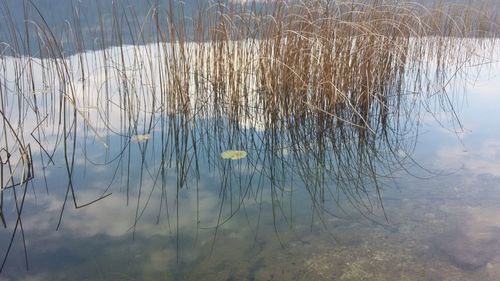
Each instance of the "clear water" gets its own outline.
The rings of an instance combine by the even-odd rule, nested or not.
[[[28,186],[22,217],[29,271],[26,270],[25,255],[20,232],[16,236],[0,280],[496,280],[500,273],[500,185],[500,135],[495,116],[500,101],[498,72],[494,68],[467,89],[467,94],[460,97],[457,110],[464,131],[457,131],[444,117],[440,125],[428,114],[422,114],[412,160],[379,178],[381,201],[367,180],[367,191],[362,193],[362,204],[353,204],[340,190],[346,185],[317,181],[320,172],[306,152],[293,153],[283,145],[271,150],[272,145],[259,142],[266,132],[249,129],[240,130],[256,138],[231,138],[229,132],[209,143],[197,142],[189,135],[174,153],[161,148],[175,148],[173,138],[162,140],[162,132],[156,127],[148,141],[126,143],[123,137],[111,134],[107,139],[109,150],[89,132],[77,138],[72,182],[78,204],[82,205],[106,194],[110,195],[86,207],[75,208],[70,193],[64,206],[69,176],[62,152],[58,149],[53,157],[54,163],[42,168],[41,158],[35,156],[35,177]],[[5,254],[16,221],[15,209],[12,204],[5,208],[7,227],[0,232],[1,250]],[[245,148],[249,156],[240,160],[224,160],[219,157],[221,150]],[[13,202],[13,191],[5,190],[5,202]],[[63,205],[64,209],[60,227],[56,230]],[[183,180],[179,175],[181,171],[188,171]],[[307,159],[311,169],[303,168]],[[180,180],[186,181],[178,191]],[[187,155],[185,162],[178,155]]]
[[[6,189],[3,194],[6,228],[0,229],[0,258],[10,249],[0,280],[498,280],[500,273],[500,133],[496,114],[500,103],[500,66],[493,65],[467,84],[467,88],[456,87],[451,95],[457,116],[453,117],[435,101],[430,101],[430,112],[407,105],[409,114],[392,124],[410,124],[410,130],[402,136],[388,135],[400,145],[390,154],[386,143],[376,141],[374,147],[360,148],[355,138],[342,139],[337,147],[321,145],[315,135],[300,132],[295,140],[285,133],[273,136],[260,125],[258,117],[234,126],[212,112],[193,122],[158,114],[149,121],[149,115],[139,110],[137,127],[127,126],[112,103],[109,117],[92,109],[105,103],[89,104],[88,112],[82,112],[92,123],[87,124],[78,116],[76,135],[68,134],[66,156],[58,122],[48,97],[45,109],[52,117],[42,121],[30,113],[17,117],[18,111],[8,111],[10,120],[24,119],[23,138],[32,148],[34,177],[25,188]],[[239,148],[248,152],[248,156],[240,160],[221,160],[221,151]],[[21,219],[17,222],[16,199],[19,203],[26,190]],[[132,135],[150,133],[148,141],[134,141]],[[44,124],[43,136],[31,133],[39,122]],[[9,92],[9,101],[3,103],[15,108],[17,96]],[[7,77],[3,86],[12,86],[14,79]],[[28,103],[21,112],[31,112]],[[378,173],[373,175],[369,167],[375,167]],[[41,150],[36,141],[40,141],[46,151]],[[96,127],[99,138],[89,125]],[[15,175],[23,173],[19,166]]]

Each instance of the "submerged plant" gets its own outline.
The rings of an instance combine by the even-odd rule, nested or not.
[[[24,1],[25,25],[22,30],[15,29],[6,4],[2,10],[9,32],[0,49],[0,101],[3,131],[1,151],[23,153],[25,160],[14,163],[2,155],[2,201],[0,217],[5,226],[3,193],[21,187],[26,195],[27,182],[34,174],[28,172],[11,188],[19,171],[32,171],[33,163],[27,139],[36,141],[43,178],[46,167],[61,161],[66,168],[67,186],[57,228],[61,223],[67,200],[72,201],[75,208],[85,207],[110,195],[113,188],[126,191],[126,205],[132,192],[137,194],[133,231],[156,194],[160,201],[157,218],[166,217],[170,229],[171,219],[179,235],[179,208],[182,192],[194,185],[199,192],[200,160],[204,159],[221,179],[219,211],[214,233],[250,201],[263,201],[263,193],[270,197],[273,219],[292,217],[292,186],[300,181],[312,204],[312,218],[345,212],[341,206],[352,205],[364,216],[381,224],[384,220],[380,179],[391,178],[392,171],[402,167],[413,149],[419,114],[428,109],[423,99],[434,98],[454,115],[453,100],[445,91],[467,66],[486,62],[477,53],[494,48],[498,28],[490,16],[473,8],[450,5],[431,8],[411,2],[391,1],[198,1],[198,11],[188,14],[184,3],[170,0],[165,7],[154,1],[144,19],[115,0],[110,19],[99,14],[98,40],[85,41],[80,12],[76,3],[66,30],[54,33],[43,14],[31,1]],[[109,184],[87,204],[78,203],[74,159],[114,169]],[[96,139],[107,144],[113,142],[119,146],[104,146],[98,158],[86,152]],[[17,222],[12,237],[20,226],[23,200],[15,199]],[[252,151],[252,158],[238,163],[241,174],[231,168],[232,161],[247,157],[247,151]],[[78,52],[70,57],[62,42],[75,42]],[[111,22],[112,36],[107,36],[106,20]],[[200,229],[200,208],[198,203],[196,228]],[[241,149],[221,152],[221,147],[237,147]],[[131,163],[140,163],[140,169],[131,169]],[[126,44],[126,37],[134,44]]]

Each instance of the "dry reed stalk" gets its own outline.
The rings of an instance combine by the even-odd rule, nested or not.
[[[402,121],[418,111],[408,97],[423,95],[432,96],[448,85],[474,57],[475,52],[491,47],[497,29],[489,14],[482,14],[470,7],[450,6],[425,7],[414,3],[389,1],[278,1],[242,4],[232,1],[199,2],[200,11],[189,16],[180,3],[170,0],[165,8],[154,2],[146,19],[141,19],[132,11],[120,11],[120,6],[112,6],[113,35],[107,36],[103,15],[99,16],[99,41],[86,43],[78,11],[74,11],[66,33],[75,42],[80,53],[73,57],[66,54],[61,39],[51,29],[40,12],[33,6],[32,28],[25,26],[24,37],[37,36],[38,46],[24,45],[6,11],[11,45],[3,44],[0,55],[0,93],[4,132],[8,129],[7,122],[18,125],[21,134],[29,132],[39,145],[42,163],[52,163],[56,151],[63,151],[69,180],[66,197],[70,196],[76,209],[92,203],[78,204],[72,181],[78,136],[90,135],[107,144],[110,136],[121,137],[118,159],[121,171],[126,177],[127,205],[129,201],[133,159],[131,139],[139,135],[153,135],[143,143],[135,143],[140,151],[139,193],[143,195],[142,186],[145,176],[154,179],[151,195],[156,186],[157,180],[161,179],[161,200],[166,200],[165,182],[167,168],[175,167],[177,217],[179,192],[186,187],[194,170],[195,178],[199,177],[197,161],[200,147],[204,147],[209,163],[217,163],[220,148],[245,144],[258,153],[250,153],[249,168],[264,167],[259,173],[271,181],[273,200],[291,172],[301,178],[314,204],[315,212],[323,209],[328,197],[336,202],[342,201],[330,188],[337,186],[349,202],[360,207],[364,214],[375,210],[369,198],[371,185],[380,200],[380,191],[377,180],[385,168],[401,164],[400,149],[410,149],[400,138],[411,132],[413,123]],[[148,166],[150,146],[154,146],[155,134],[161,137],[161,164]],[[221,197],[228,198],[231,191],[228,164],[218,167],[222,178]],[[138,195],[134,223],[134,228],[147,205]],[[449,96],[440,94],[443,105],[452,107]],[[85,45],[100,49],[84,54]],[[41,83],[46,94],[36,96]],[[36,125],[24,121],[33,114]],[[129,37],[134,44],[127,47],[124,37]],[[107,188],[97,200],[108,196]],[[95,114],[85,109],[97,108]],[[39,58],[32,56],[36,48]],[[217,226],[224,221],[221,214]],[[106,157],[105,164],[113,162]]]

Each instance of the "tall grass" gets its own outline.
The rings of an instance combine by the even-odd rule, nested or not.
[[[23,186],[26,195],[26,183],[37,173],[45,177],[44,168],[62,160],[68,175],[66,195],[57,227],[61,224],[67,199],[77,208],[84,207],[108,196],[115,177],[106,189],[91,202],[80,202],[72,179],[80,141],[85,149],[95,141],[100,142],[106,155],[101,165],[117,164],[114,172],[126,174],[127,205],[132,175],[139,177],[134,230],[155,189],[161,192],[160,214],[165,210],[170,225],[170,216],[165,185],[167,169],[175,166],[176,180],[175,203],[192,175],[199,180],[199,157],[206,159],[222,176],[220,212],[216,229],[235,214],[247,198],[258,199],[266,187],[259,184],[240,189],[238,198],[232,198],[232,187],[239,181],[230,177],[231,165],[218,158],[223,149],[240,148],[250,152],[245,166],[252,171],[250,179],[264,177],[270,180],[274,215],[287,213],[279,199],[288,194],[284,187],[292,181],[287,177],[292,174],[302,180],[314,205],[314,218],[330,212],[345,201],[357,207],[360,213],[377,221],[386,213],[373,214],[382,203],[379,181],[411,159],[419,114],[423,106],[417,101],[426,97],[435,97],[453,113],[453,98],[444,91],[470,65],[488,61],[478,55],[494,48],[498,28],[492,16],[471,7],[453,6],[426,7],[412,2],[391,1],[280,1],[258,2],[227,1],[199,2],[196,14],[186,14],[183,4],[169,0],[164,7],[154,0],[145,18],[141,18],[130,8],[117,2],[108,17],[99,9],[97,37],[89,43],[77,5],[68,18],[66,30],[59,34],[52,30],[45,17],[31,1],[23,1],[26,26],[21,30],[15,27],[8,6],[4,5],[2,11],[9,34],[0,48],[0,87],[2,128],[1,155],[2,211],[4,206],[3,195],[10,187]],[[18,218],[11,238],[22,228],[21,219],[22,203],[13,189]],[[36,142],[42,168],[33,169],[30,145]],[[137,173],[131,170],[133,145],[140,150],[140,167]],[[108,147],[116,136],[120,138],[119,154],[112,155]],[[150,142],[134,143],[134,135],[153,134]],[[73,42],[79,53],[69,56],[63,41]],[[25,172],[19,181],[13,180],[16,169],[12,166],[23,166]],[[148,192],[142,190],[146,176],[154,180]],[[229,200],[230,212],[226,215],[224,200]],[[11,162],[15,153],[20,157],[17,165]],[[63,153],[64,160],[53,159],[57,153]],[[151,156],[148,151],[160,149],[161,153]],[[160,157],[158,166],[147,164],[154,161]],[[178,204],[174,204],[178,223]],[[125,44],[128,37],[133,44]],[[1,211],[0,218],[7,225]]]

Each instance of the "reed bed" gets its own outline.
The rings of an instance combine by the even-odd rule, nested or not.
[[[163,6],[155,1],[144,19],[116,3],[109,19],[100,15],[98,39],[86,43],[79,11],[75,8],[68,21],[68,27],[61,36],[75,44],[79,53],[68,55],[61,38],[48,25],[44,15],[29,1],[24,1],[26,25],[23,30],[17,30],[11,21],[7,5],[2,10],[10,35],[0,49],[0,86],[2,129],[0,159],[2,163],[2,200],[0,216],[5,227],[3,194],[9,190],[14,191],[17,221],[12,234],[13,240],[21,224],[22,200],[17,197],[14,186],[25,186],[37,174],[44,178],[45,167],[62,160],[67,172],[67,188],[57,227],[61,224],[67,200],[76,208],[84,207],[110,196],[112,186],[119,185],[129,192],[137,195],[134,229],[147,206],[152,193],[159,192],[169,223],[172,210],[178,215],[178,195],[192,184],[191,178],[199,179],[198,159],[205,159],[224,179],[221,189],[221,202],[215,231],[235,214],[246,200],[258,201],[264,190],[272,199],[274,212],[288,217],[283,200],[292,196],[286,188],[297,178],[301,179],[313,203],[315,217],[341,211],[344,202],[357,206],[360,213],[380,223],[387,219],[383,210],[380,180],[411,161],[411,152],[415,143],[420,113],[427,110],[425,98],[434,98],[454,116],[454,100],[445,90],[466,73],[466,67],[491,61],[498,29],[493,17],[471,7],[457,6],[438,6],[430,8],[413,2],[389,1],[296,1],[243,2],[229,1],[199,2],[196,14],[186,14],[183,4],[170,0]],[[113,166],[114,171],[125,174],[125,182],[112,178],[106,189],[91,202],[80,202],[72,179],[76,169],[75,160],[82,146],[85,159],[95,164],[96,160],[86,156],[86,147],[99,143],[104,155],[99,164]],[[233,167],[219,158],[221,150],[240,147],[250,153],[243,167],[250,172],[243,180],[230,176]],[[167,173],[174,166],[176,187],[174,195],[165,190]],[[140,150],[140,171],[132,171],[133,149]],[[30,149],[36,145],[40,168],[34,168]],[[108,148],[119,137],[119,150]],[[105,22],[111,22],[112,35],[107,34]],[[130,182],[130,177],[139,178],[137,189]],[[256,178],[267,178],[271,186],[265,186]],[[155,183],[143,190],[146,178]],[[126,45],[124,37],[130,38],[134,44]],[[12,155],[18,155],[18,164],[14,164]]]

